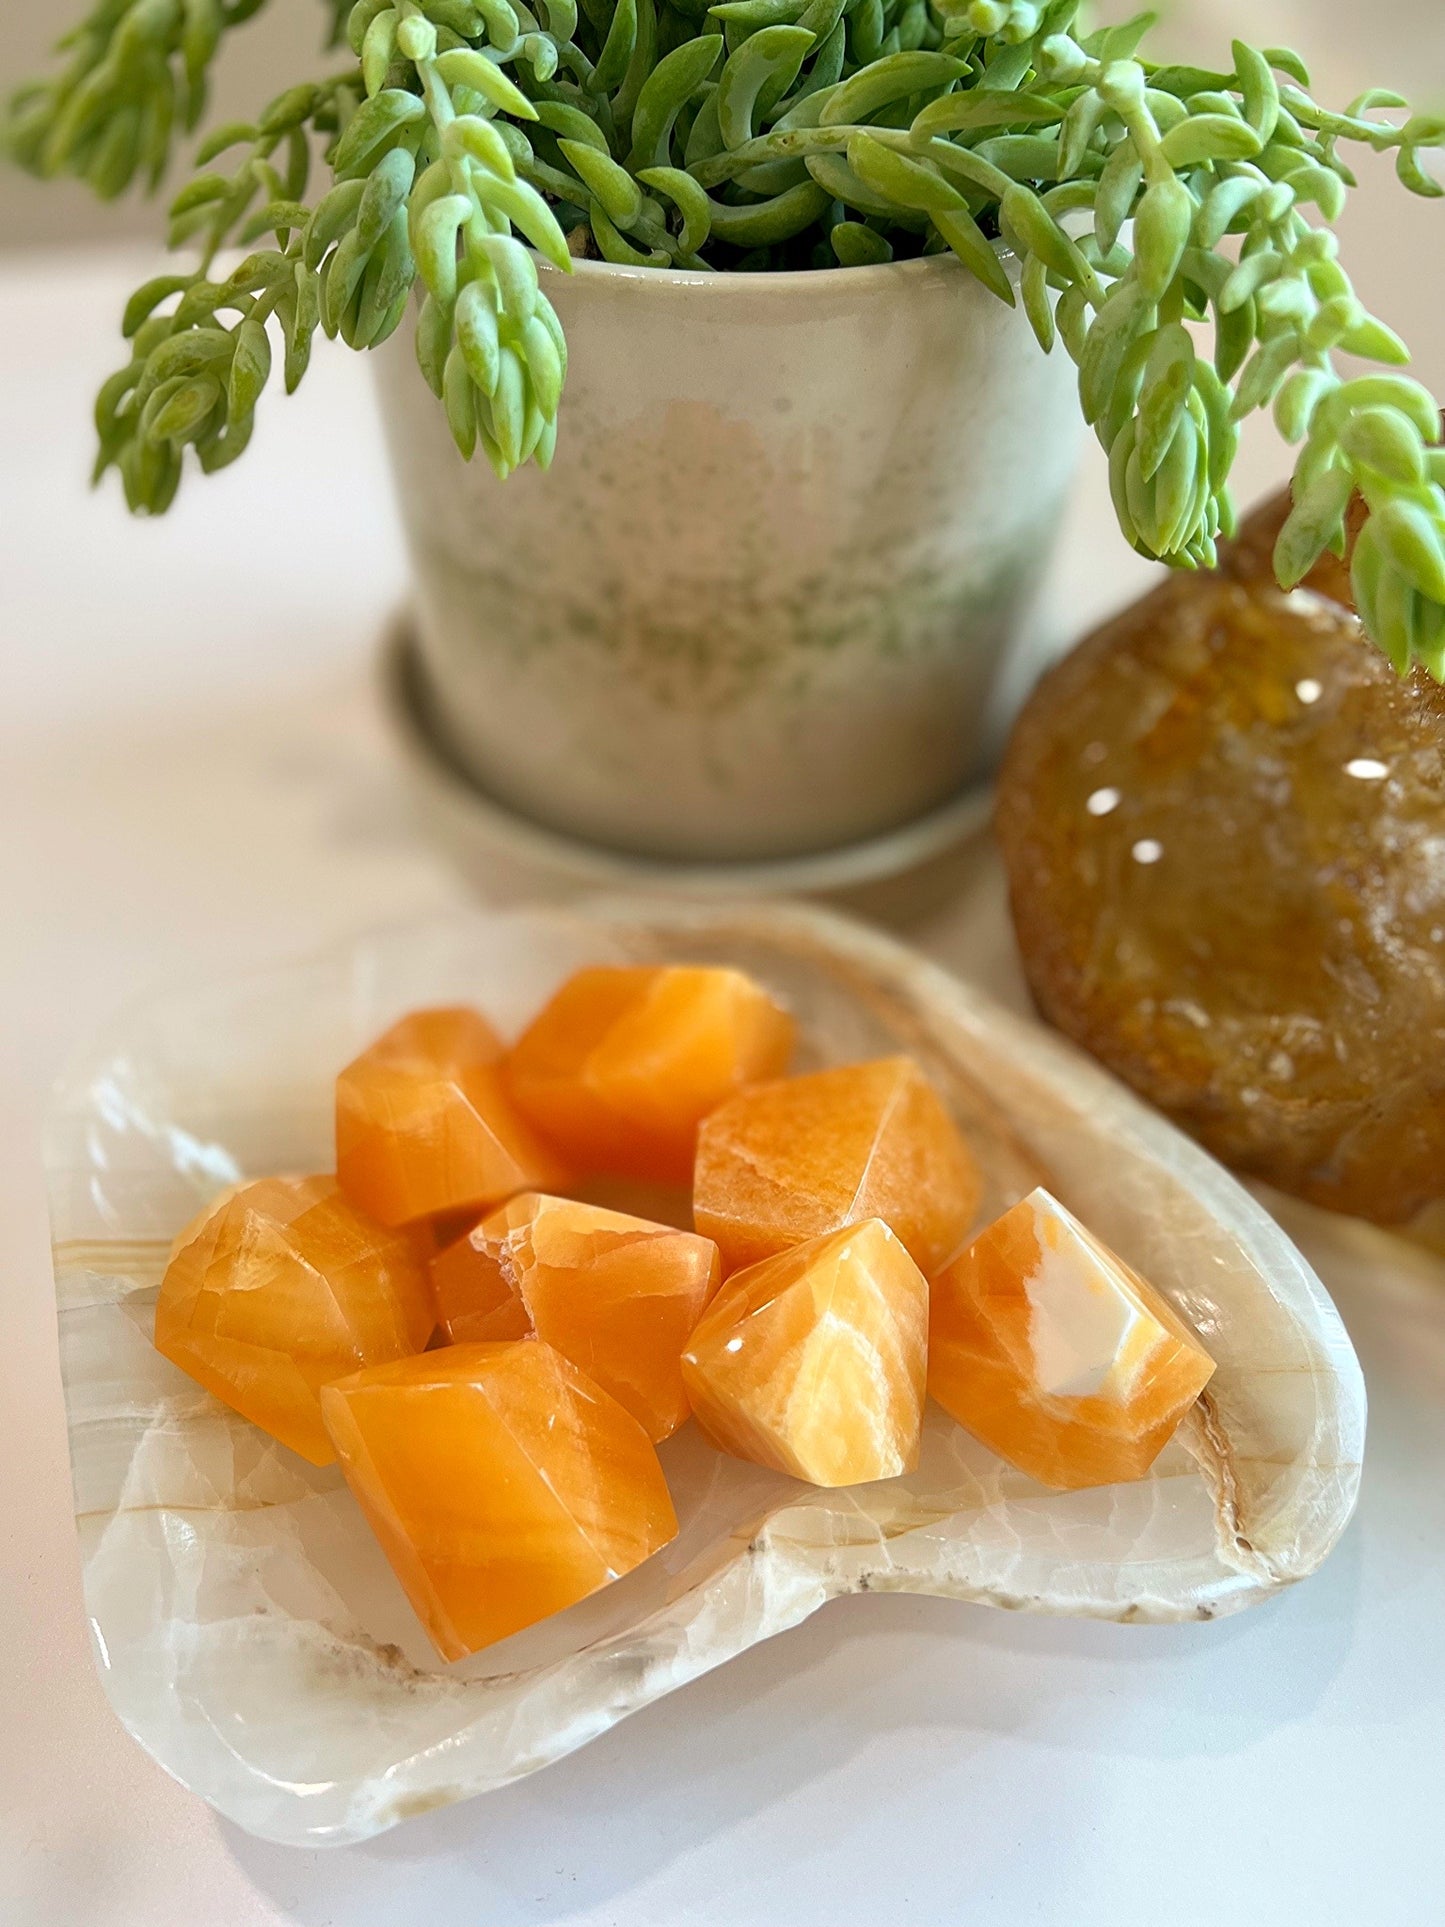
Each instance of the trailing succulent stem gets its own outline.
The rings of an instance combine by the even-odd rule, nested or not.
[[[198,249],[199,266],[138,290],[124,317],[133,357],[100,393],[98,470],[117,465],[133,508],[162,511],[175,493],[187,444],[211,470],[244,448],[278,341],[288,390],[302,377],[316,326],[360,349],[393,333],[418,282],[417,356],[465,457],[480,448],[498,473],[552,458],[566,346],[535,269],[538,254],[565,271],[582,251],[622,265],[742,270],[867,265],[946,250],[1078,365],[1081,408],[1108,453],[1115,512],[1136,549],[1182,567],[1208,566],[1234,519],[1228,484],[1242,416],[1266,406],[1300,454],[1275,566],[1287,587],[1346,539],[1346,508],[1357,493],[1368,511],[1352,560],[1357,601],[1368,632],[1403,673],[1415,662],[1445,680],[1445,459],[1435,401],[1398,370],[1408,351],[1355,297],[1331,232],[1354,178],[1341,152],[1350,142],[1391,154],[1408,190],[1439,194],[1420,154],[1445,142],[1445,124],[1376,89],[1337,114],[1318,106],[1296,54],[1235,43],[1227,69],[1157,65],[1138,55],[1151,19],[1078,34],[1076,0],[594,0],[433,0],[334,1],[329,11],[353,62],[336,78],[288,90],[253,124],[219,130],[171,206],[171,243]],[[82,174],[103,194],[161,175],[174,127],[195,124],[216,43],[263,0],[104,0],[68,40],[69,65],[13,103],[8,144],[36,172]],[[266,237],[272,244],[213,274],[219,253]],[[1381,364],[1383,371],[1343,377],[1339,351]],[[330,178],[314,199],[307,190],[318,157]]]
[[[44,178],[67,174],[84,179],[107,200],[123,193],[139,175],[154,190],[166,168],[176,131],[191,133],[205,110],[210,64],[225,33],[259,12],[266,0],[101,0],[58,45],[65,58],[55,78],[23,87],[10,102],[6,145],[19,162]]]

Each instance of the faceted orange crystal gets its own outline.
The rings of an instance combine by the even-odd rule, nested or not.
[[[898,1238],[876,1217],[835,1231],[731,1276],[700,1321],[683,1355],[683,1377],[698,1422],[712,1441],[727,1451],[821,1486],[833,1487],[897,1476],[917,1465],[925,1393],[928,1304],[928,1284]]]
[[[778,1081],[743,1092],[708,1118],[699,1136],[694,1195],[696,1228],[718,1243],[726,1270],[749,1264],[834,1228],[875,1216],[888,1223],[927,1275],[955,1252],[972,1222],[981,1191],[975,1160],[936,1092],[912,1060],[899,1056]]]
[[[1047,1192],[1039,1188],[989,1226],[932,1283],[928,1390],[955,1419],[1000,1456],[1048,1486],[1073,1489],[1141,1478],[1213,1374],[1214,1365],[1195,1336],[1156,1291],[1095,1238]]]
[[[539,1340],[454,1346],[355,1374],[324,1389],[322,1409],[348,1482],[421,1620],[444,1659],[459,1658],[580,1600],[635,1567],[677,1535],[677,1521],[654,1447],[634,1418],[551,1347]]]
[[[745,1084],[780,1075],[790,1059],[794,1035],[793,1020],[747,975],[727,968],[678,967],[586,968],[563,985],[519,1040],[508,1059],[508,1085],[520,1110],[580,1168],[660,1181],[685,1182],[690,1177],[699,1122]]]
[[[386,1230],[362,1217],[345,1201],[330,1175],[291,1179],[266,1179],[235,1189],[180,1236],[163,1280],[156,1308],[155,1343],[161,1352],[227,1404],[317,1465],[331,1462],[334,1453],[322,1423],[318,1399],[320,1386],[359,1369],[422,1351],[431,1337],[435,1320],[424,1259],[411,1236]]]
[[[340,1186],[356,1205],[383,1224],[398,1225],[438,1213],[486,1209],[521,1190],[562,1184],[565,1175],[556,1157],[518,1113],[504,1089],[500,1071],[501,1046],[488,1024],[472,1009],[420,1010],[397,1023],[339,1074],[336,1096],[337,1169]]]
[[[527,1193],[501,1207],[432,1263],[433,1286],[442,1327],[453,1342],[518,1337],[533,1329],[633,1414],[654,1441],[670,1436],[689,1416],[680,1367],[681,1349],[720,1281],[720,1256],[710,1239],[571,1199]]]
[[[523,1338],[532,1334],[531,1319],[518,1291],[511,1268],[502,1269],[511,1206],[503,1206],[456,1240],[444,1246],[431,1260],[432,1291],[440,1328],[449,1343],[491,1342]],[[524,1204],[533,1194],[523,1194],[511,1204]]]

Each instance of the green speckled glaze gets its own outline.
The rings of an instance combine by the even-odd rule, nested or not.
[[[828,274],[735,277],[623,271],[589,264],[547,283],[573,345],[563,433],[551,473],[519,472],[504,485],[454,457],[403,342],[379,356],[384,410],[413,557],[423,663],[438,724],[458,758],[493,795],[549,824],[633,852],[710,859],[758,858],[821,849],[891,828],[943,801],[975,774],[990,695],[1039,576],[1076,446],[1071,374],[1060,356],[1045,361],[1024,324],[947,259]]]

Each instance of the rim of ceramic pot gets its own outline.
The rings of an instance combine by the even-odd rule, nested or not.
[[[988,292],[951,250],[898,261],[832,268],[765,271],[692,270],[675,267],[620,264],[588,258],[574,259],[570,280],[622,283],[633,282],[653,287],[712,289],[724,300],[733,292],[757,294],[763,288],[791,294],[805,287],[839,292],[845,282],[849,291],[864,294],[894,286],[899,282],[927,280],[960,273],[982,291]],[[990,244],[1012,279],[1017,279],[1017,256],[1000,240]],[[533,255],[541,272],[562,279],[564,272],[540,255]]]

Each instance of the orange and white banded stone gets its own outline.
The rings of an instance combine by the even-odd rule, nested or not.
[[[736,1273],[726,1282],[697,1326],[683,1355],[682,1373],[695,1415],[707,1436],[724,1450],[820,1486],[835,1487],[893,1477],[916,1467],[925,1397],[928,1285],[899,1239],[877,1218],[842,1228]]]
[[[461,1007],[420,1010],[400,1020],[339,1074],[336,1090],[337,1180],[352,1203],[380,1223],[393,1226],[444,1213],[481,1212],[524,1189],[558,1187],[566,1176],[558,1159],[514,1107],[502,1083],[500,1041],[478,1012]]]
[[[657,1453],[638,1422],[550,1346],[534,1340],[448,1347],[350,1376],[324,1388],[322,1408],[348,1483],[439,1653],[453,1661],[576,1602],[639,1565],[676,1535],[677,1521]]]
[[[982,1184],[972,1154],[937,1092],[911,1058],[895,1056],[763,1084],[739,1094],[705,1121],[699,1137],[694,1194],[695,1227],[718,1243],[726,1270],[752,1264],[811,1237],[875,1216],[889,1225],[927,1276],[959,1249],[977,1209]]]
[[[509,1201],[432,1261],[432,1282],[441,1325],[452,1342],[520,1337],[531,1331],[558,1350],[635,1416],[654,1441],[667,1437],[685,1421],[690,1410],[680,1371],[683,1347],[721,1279],[719,1253],[711,1240],[672,1227],[574,1200],[528,1192]]]
[[[317,1465],[335,1458],[320,1416],[320,1386],[359,1368],[423,1351],[436,1325],[424,1258],[412,1237],[379,1226],[354,1211],[329,1175],[290,1179],[269,1178],[234,1188],[178,1238],[158,1295],[154,1332],[156,1348],[232,1408]]]
[[[1216,1369],[1198,1339],[1155,1289],[1102,1244],[1048,1192],[1038,1188],[980,1233],[932,1282],[928,1385],[931,1395],[968,1431],[1014,1466],[1056,1489],[1073,1489],[1138,1479],[1146,1473]]]

